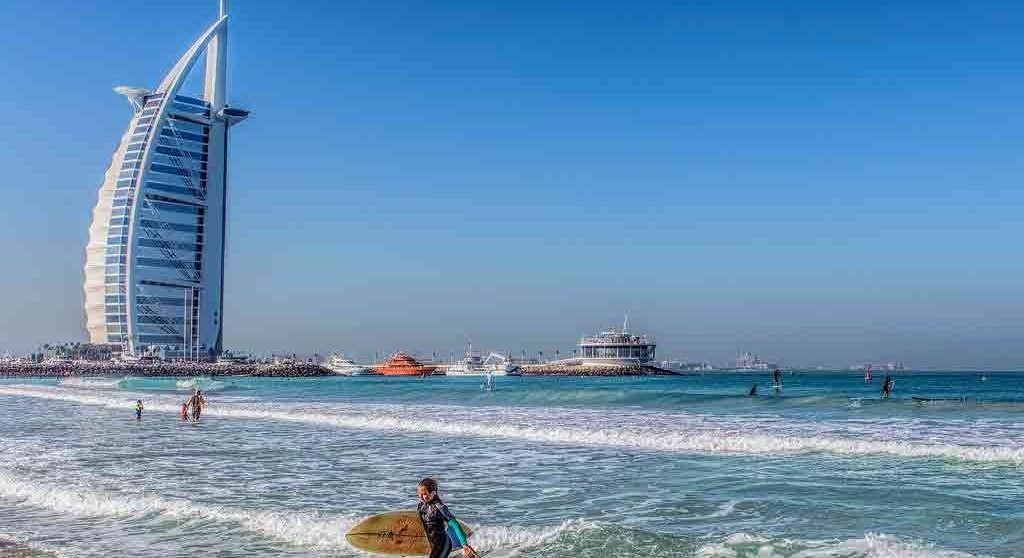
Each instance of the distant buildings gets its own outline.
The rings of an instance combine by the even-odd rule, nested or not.
[[[621,330],[612,329],[590,336],[584,336],[578,344],[577,357],[585,364],[601,364],[624,365],[649,364],[655,360],[656,352],[656,342],[645,335],[636,335],[628,332],[628,317]]]
[[[167,74],[156,90],[120,87],[115,90],[127,96],[135,112],[114,153],[94,209],[86,255],[84,288],[87,329],[91,343],[119,344],[126,355],[137,356],[158,346],[165,358],[209,358],[223,351],[223,275],[224,269],[228,128],[246,117],[248,112],[226,105],[226,53],[227,27],[226,2],[222,0],[219,18],[201,34]],[[204,91],[200,98],[185,96],[178,92],[205,51]]]
[[[778,368],[777,364],[766,361],[760,358],[759,356],[748,351],[746,351],[737,356],[735,363],[735,368],[739,370],[768,370]]]
[[[903,371],[907,369],[902,361],[895,362],[888,362],[877,364],[871,364],[869,363],[851,366],[849,370],[856,370],[863,371],[869,369],[876,371]]]

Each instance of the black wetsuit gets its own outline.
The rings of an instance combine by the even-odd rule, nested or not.
[[[446,558],[453,550],[452,543],[448,536],[446,529],[448,523],[453,521],[459,534],[461,533],[456,520],[447,507],[437,496],[426,503],[420,502],[416,507],[431,547],[429,558]]]
[[[202,396],[193,396],[192,409],[193,420],[198,421],[200,417],[204,401]]]

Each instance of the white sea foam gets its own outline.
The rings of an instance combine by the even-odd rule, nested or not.
[[[205,411],[203,415],[312,424],[351,429],[416,433],[431,435],[481,437],[567,445],[579,445],[680,453],[728,453],[753,454],[826,453],[841,455],[888,455],[909,458],[932,458],[957,460],[967,462],[1003,463],[1018,466],[1024,465],[1024,447],[992,446],[971,446],[952,443],[843,437],[829,433],[805,435],[771,435],[737,432],[734,427],[725,428],[705,418],[684,427],[663,426],[658,428],[612,424],[599,428],[577,425],[560,427],[555,422],[539,422],[520,424],[510,421],[456,418],[433,417],[421,415],[411,418],[406,414],[389,412],[370,405],[344,412],[322,407],[308,413],[309,405],[281,407],[237,405],[223,402]],[[129,408],[131,401],[97,394],[84,394],[49,386],[16,385],[0,387],[0,395],[24,396],[121,409]],[[180,412],[179,403],[147,402],[147,410],[174,413]]]
[[[308,512],[242,509],[202,504],[182,499],[168,499],[153,495],[122,495],[77,487],[60,486],[23,479],[0,469],[0,499],[23,505],[50,510],[63,515],[78,517],[116,517],[139,518],[155,513],[185,521],[196,519],[235,523],[248,531],[272,537],[294,545],[330,549],[351,549],[343,536],[353,526],[364,518],[356,516],[330,516]],[[511,556],[525,549],[552,541],[564,533],[575,532],[592,526],[579,519],[551,527],[530,528],[495,526],[482,526],[475,531],[471,539],[473,546],[494,556]]]
[[[473,534],[470,541],[475,550],[496,557],[516,555],[524,550],[551,542],[564,534],[571,533],[593,528],[594,524],[578,519],[566,521],[559,525],[545,528],[530,528],[495,526],[483,526],[476,529]]]
[[[150,495],[128,496],[64,486],[57,486],[20,479],[5,471],[0,471],[0,498],[33,507],[46,509],[65,515],[80,517],[140,517],[154,513],[183,520],[200,519],[236,523],[248,531],[260,533],[292,544],[305,546],[347,548],[343,534],[358,521],[356,517],[332,517],[308,513],[237,509],[199,504],[187,500],[167,499]]]
[[[17,549],[4,548],[5,545],[14,545],[23,549],[27,549],[31,551],[35,554],[43,553],[56,558],[62,558],[66,556],[63,550],[52,545],[34,541],[27,537],[8,533],[0,533],[0,557],[9,553],[15,556],[22,555],[17,552],[10,552]]]
[[[925,544],[903,541],[889,535],[869,533],[861,538],[827,541],[812,541],[788,539],[771,539],[761,536],[745,533],[736,533],[719,542],[705,545],[698,550],[696,556],[703,558],[973,558],[971,554],[950,550],[937,548]]]
[[[77,377],[68,377],[60,380],[58,384],[65,387],[92,389],[115,389],[119,387],[123,379],[88,377],[83,378]]]

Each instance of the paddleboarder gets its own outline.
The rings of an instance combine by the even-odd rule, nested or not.
[[[449,531],[460,546],[464,557],[474,558],[478,556],[474,549],[467,544],[466,537],[458,523],[447,507],[438,496],[438,486],[437,481],[431,478],[423,478],[416,487],[420,502],[417,506],[418,513],[431,548],[429,558],[445,558],[453,551],[453,542],[449,535]]]
[[[891,393],[894,381],[891,375],[886,375],[882,385],[882,394],[884,399],[888,399]]]

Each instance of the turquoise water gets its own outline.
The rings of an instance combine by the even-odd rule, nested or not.
[[[1024,373],[900,373],[892,400],[880,400],[880,375],[869,385],[855,373],[786,373],[781,392],[773,391],[765,374],[721,374],[660,378],[497,378],[490,393],[475,378],[177,379],[103,378],[56,380],[2,380],[0,386],[0,538],[37,552],[71,556],[360,556],[344,542],[343,532],[367,514],[415,506],[415,484],[422,476],[435,476],[452,511],[477,529],[472,542],[489,556],[678,557],[1024,557]],[[196,385],[205,390],[210,404],[199,425],[178,420],[179,404]],[[145,417],[138,423],[130,407],[138,397],[146,401]],[[744,396],[753,382],[759,382],[760,397]],[[913,396],[945,400],[915,403]]]

